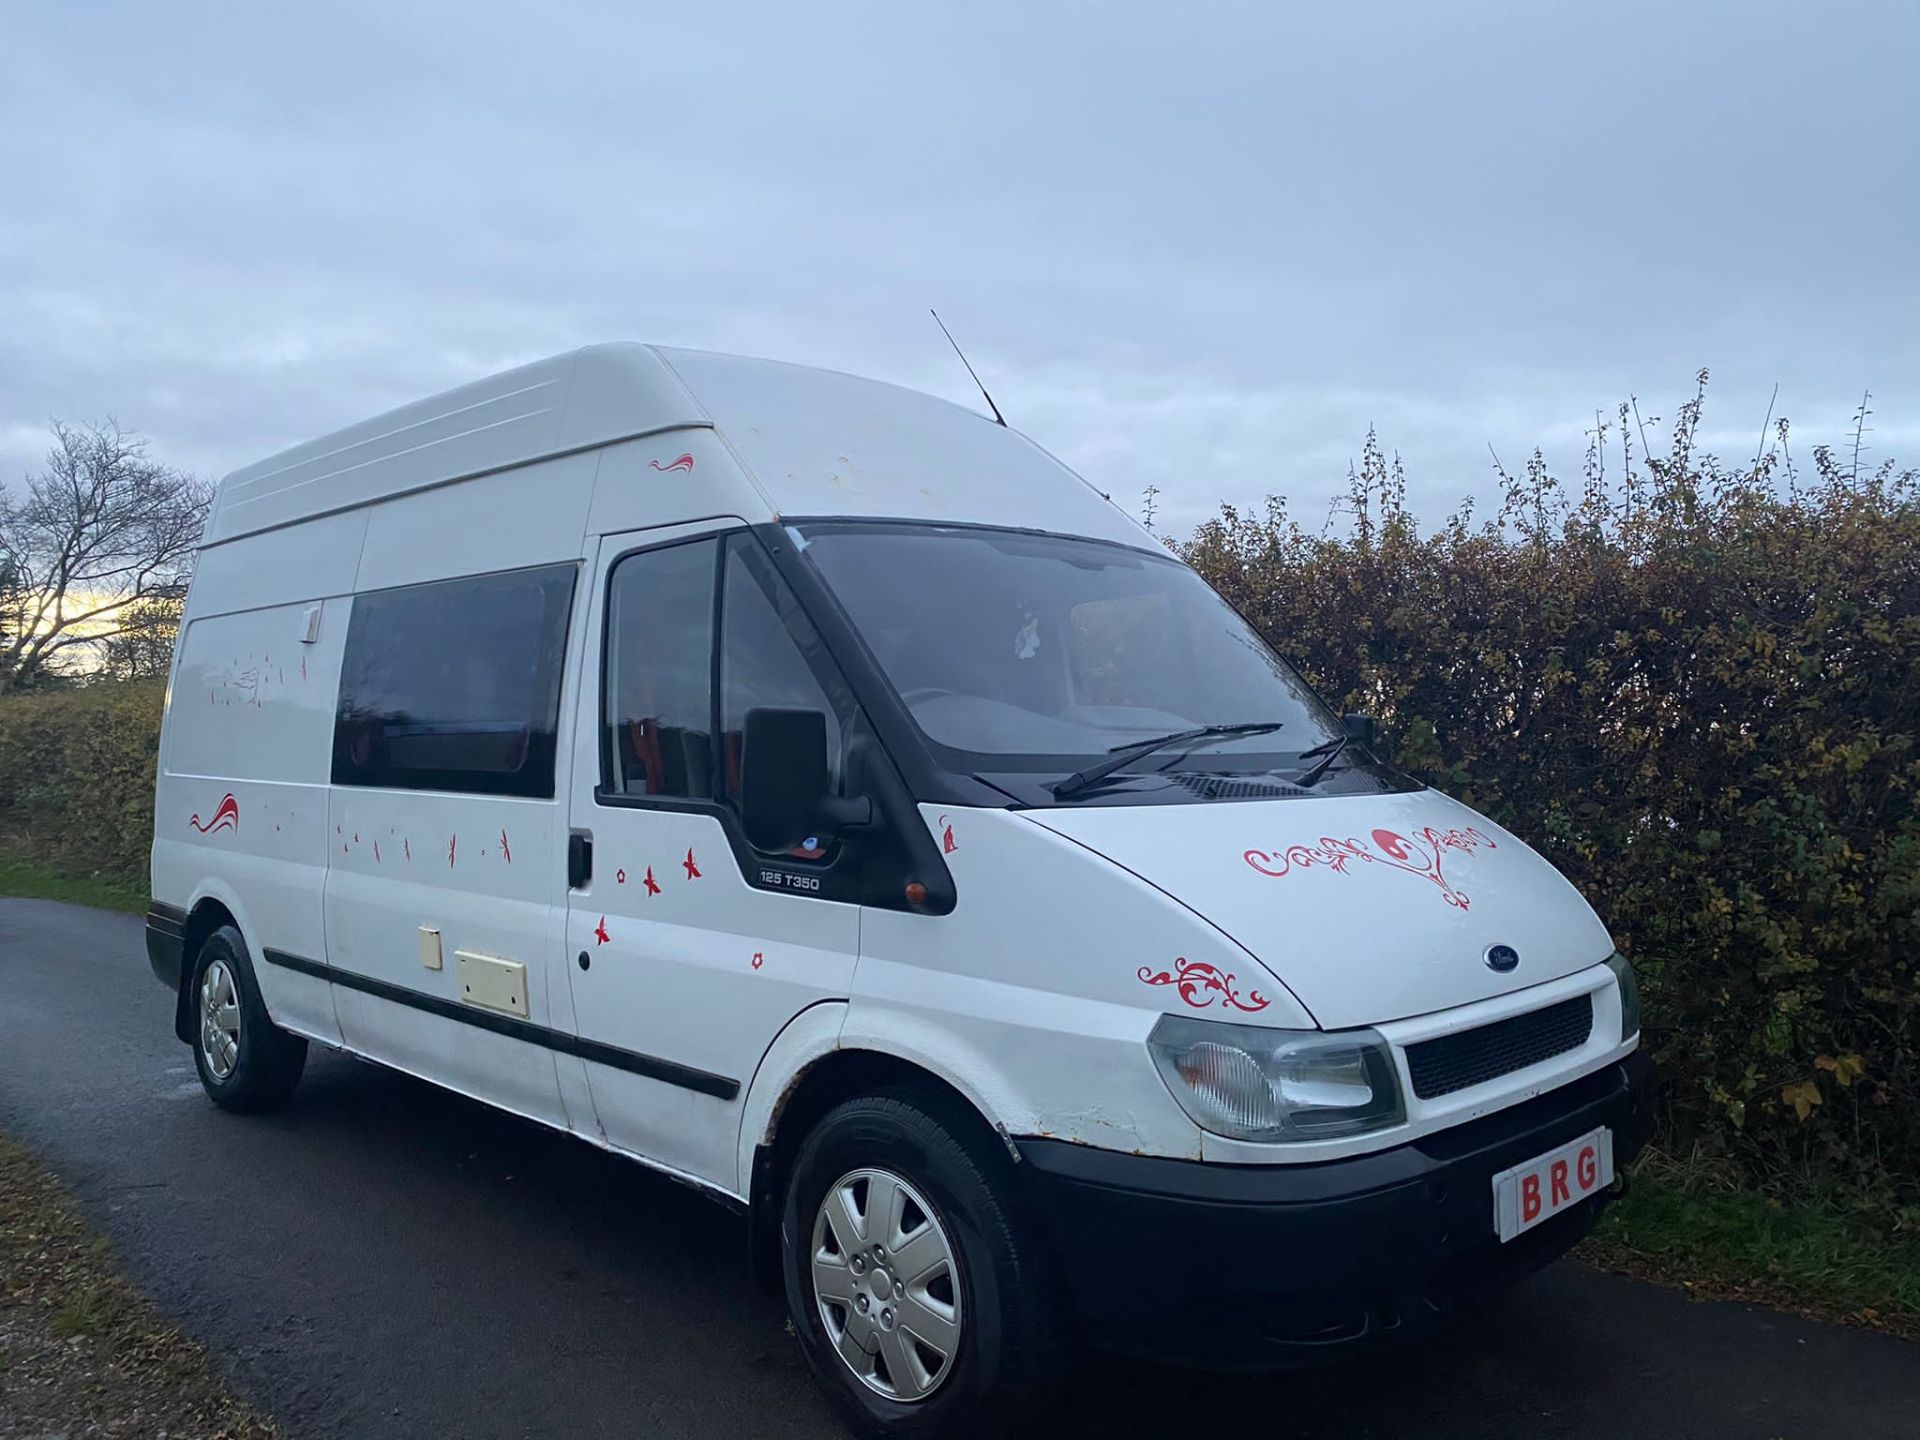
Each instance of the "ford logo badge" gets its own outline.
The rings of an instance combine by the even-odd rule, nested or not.
[[[1508,973],[1516,969],[1520,960],[1519,954],[1512,946],[1497,944],[1488,948],[1485,954],[1485,961],[1488,967],[1498,973]]]

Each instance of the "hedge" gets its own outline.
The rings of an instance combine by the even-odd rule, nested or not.
[[[163,683],[156,680],[98,684],[0,699],[0,842],[41,862],[142,888],[146,885]]]
[[[1920,812],[1920,500],[1914,475],[1817,451],[1806,470],[1791,464],[1784,425],[1757,464],[1735,471],[1693,451],[1699,396],[1683,410],[1665,456],[1590,453],[1583,485],[1570,496],[1538,458],[1506,483],[1501,513],[1481,524],[1466,512],[1424,535],[1407,509],[1405,478],[1371,438],[1353,482],[1343,534],[1307,532],[1276,498],[1261,516],[1225,509],[1179,549],[1333,700],[1381,720],[1402,766],[1522,834],[1581,887],[1642,972],[1649,1041],[1668,1078],[1665,1144],[1714,1159],[1777,1193],[1820,1196],[1920,1225]]]

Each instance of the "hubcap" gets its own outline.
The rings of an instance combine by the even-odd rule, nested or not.
[[[217,1080],[224,1081],[231,1075],[238,1058],[241,1022],[237,991],[233,973],[225,960],[216,958],[210,961],[203,974],[199,992],[201,1021],[200,1030],[201,1047],[209,1070]]]
[[[926,1399],[946,1378],[958,1353],[962,1322],[958,1269],[954,1249],[931,1207],[908,1182],[883,1169],[863,1168],[844,1175],[826,1191],[814,1224],[811,1270],[819,1314],[842,1360],[865,1385],[892,1400],[910,1402]]]

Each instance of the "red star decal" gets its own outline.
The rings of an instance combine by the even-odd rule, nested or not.
[[[689,879],[700,878],[701,872],[696,865],[692,849],[690,848],[685,859],[682,863]]]
[[[647,894],[651,896],[659,894],[662,889],[655,880],[650,865],[646,871],[644,878],[644,884]]]
[[[593,931],[596,941],[596,945],[603,945],[610,942],[610,937],[605,927],[605,916],[602,914]]]

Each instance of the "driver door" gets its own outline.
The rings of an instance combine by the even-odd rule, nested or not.
[[[745,1183],[737,1171],[739,1117],[746,1089],[765,1050],[792,1017],[815,1003],[847,997],[858,949],[860,907],[844,884],[839,854],[817,849],[764,857],[750,848],[738,820],[741,728],[746,709],[764,704],[818,709],[827,715],[830,755],[836,768],[853,712],[852,697],[757,539],[745,528],[680,527],[603,538],[589,626],[601,664],[600,684],[584,690],[577,713],[570,818],[575,859],[567,925],[570,982],[581,1058],[597,1122],[609,1144],[735,1192]]]

